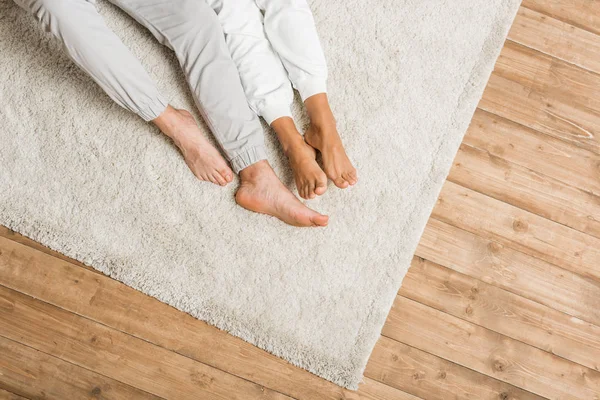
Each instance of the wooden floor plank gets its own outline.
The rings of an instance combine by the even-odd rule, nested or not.
[[[365,377],[361,385],[356,397],[361,400],[419,400],[420,398],[379,382]],[[345,396],[351,396],[348,391]],[[349,399],[352,397],[344,397]]]
[[[600,239],[588,235],[538,216],[456,184],[446,181],[432,214],[434,218],[481,236],[487,237],[520,251],[549,262],[575,273],[600,281]]]
[[[149,343],[35,299],[0,285],[0,330],[0,335],[71,363],[96,372],[161,397],[176,399],[220,398],[235,399],[290,399],[288,397],[253,383],[179,355]]]
[[[0,399],[19,399],[23,396],[34,399],[54,399],[58,400],[95,398],[110,399],[160,399],[150,394],[117,381],[82,368],[0,336],[0,386],[12,393],[0,391]],[[4,301],[2,306],[11,306]]]
[[[472,147],[466,144],[462,144],[457,154],[448,178],[449,181],[471,189],[506,203],[567,226],[584,233],[600,238],[600,196],[582,190],[566,184],[549,176],[512,163],[502,158],[491,154],[484,150]]]
[[[101,274],[100,272],[91,267],[87,266],[80,262],[64,255],[56,251],[52,250],[45,246],[8,228],[4,226],[0,225],[0,236],[25,245],[32,248],[45,253],[53,256],[56,258],[67,261],[96,273]]]
[[[588,279],[547,262],[515,250],[489,238],[482,237],[435,219],[430,219],[426,227],[416,252],[416,255],[477,279],[591,323],[600,326],[600,282]]]
[[[415,257],[413,261],[399,294],[412,300],[504,335],[595,370],[600,371],[600,327],[593,325],[540,304],[421,258]]]
[[[357,398],[353,392],[339,387],[264,351],[240,339],[209,325],[103,275],[97,274],[16,242],[0,237],[0,284],[46,302],[86,317],[103,324],[138,337],[167,349],[297,398],[306,399],[324,399]],[[373,381],[368,381],[359,387],[366,396],[378,396],[383,399],[386,391]]]
[[[463,143],[488,152],[491,157],[497,157],[551,177],[566,184],[600,196],[600,155],[583,149],[547,135],[482,110],[478,109],[475,113],[464,139]]]
[[[496,378],[544,397],[576,400],[587,399],[600,400],[600,372],[590,369],[474,324],[398,295],[382,331],[383,335],[489,376]]]
[[[583,29],[600,34],[600,3],[596,0],[523,0],[521,6],[534,10]]]
[[[513,400],[526,400],[543,399],[541,397],[508,384],[481,374],[405,344],[382,336],[375,347],[365,371],[365,376],[375,379],[392,386],[429,400],[465,400],[469,399],[488,400],[508,399]],[[404,321],[407,325],[411,325],[409,321]]]
[[[600,154],[600,98],[596,95],[600,89],[600,75],[551,57],[513,42],[507,41],[502,51],[479,104],[479,108],[591,151]]]
[[[600,35],[591,32],[574,26],[525,7],[521,7],[508,35],[508,39],[523,45],[593,72],[600,73],[600,68]]]
[[[28,398],[24,397],[8,391],[1,389],[0,390],[0,400],[28,400]]]

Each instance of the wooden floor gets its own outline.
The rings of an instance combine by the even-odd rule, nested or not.
[[[359,392],[344,390],[267,353],[5,229],[0,227],[0,389],[0,399],[42,398],[61,399],[115,398],[224,399],[502,399],[600,399],[600,0],[525,0],[424,234],[411,267],[367,367]]]

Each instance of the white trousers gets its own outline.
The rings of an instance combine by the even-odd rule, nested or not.
[[[236,172],[257,161],[266,158],[262,128],[256,115],[249,107],[236,66],[230,54],[218,17],[204,0],[111,0],[149,30],[163,44],[174,50],[187,79],[198,107]],[[92,2],[85,0],[14,0],[18,5],[32,13],[45,29],[61,40],[66,51],[76,64],[89,74],[115,102],[139,115],[148,121],[158,117],[165,109],[168,103],[139,62],[105,24]]]
[[[252,109],[270,124],[279,117],[291,116],[290,107],[293,100],[293,93],[290,81],[299,92],[303,101],[315,94],[326,92],[327,67],[311,11],[305,0],[206,0],[217,14],[222,25],[231,55],[239,71],[246,96]]]

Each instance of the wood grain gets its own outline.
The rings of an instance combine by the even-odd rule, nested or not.
[[[26,400],[27,398],[21,396],[11,392],[1,389],[0,390],[0,400]]]
[[[432,213],[432,217],[470,232],[492,239],[512,248],[554,264],[570,271],[600,281],[600,239],[585,234],[580,232],[474,191],[447,181],[443,188],[435,208]]]
[[[600,197],[577,188],[565,184],[551,177],[509,162],[502,158],[492,155],[486,151],[462,144],[454,161],[452,171],[448,177],[449,181],[471,189],[506,203],[567,226],[584,233],[600,238]]]
[[[600,35],[590,32],[536,11],[521,6],[508,36],[509,39],[520,44],[596,73],[600,72]]]
[[[360,389],[356,394],[358,399],[365,400],[417,400],[422,398],[407,393],[369,378],[365,377],[364,382],[360,387]],[[348,391],[347,395],[349,395]]]
[[[402,288],[399,294],[412,300],[502,334],[509,337],[595,370],[600,370],[600,327],[583,321],[540,304],[421,258],[415,257],[410,269],[403,282]]]
[[[586,278],[537,258],[515,250],[491,238],[479,236],[435,219],[430,219],[423,234],[416,253],[419,256],[469,276],[568,314],[600,326],[600,282]]]
[[[92,272],[19,243],[0,237],[0,284],[71,312],[84,315],[90,319],[160,346],[173,352],[225,371],[272,389],[286,393],[296,398],[321,399],[360,398],[353,392],[339,387],[264,351],[238,338],[232,336],[106,276]],[[360,387],[365,396],[384,399],[389,391],[376,381],[368,381]],[[395,390],[392,399],[399,394]]]
[[[443,359],[387,337],[381,337],[375,347],[365,371],[365,376],[378,380],[389,385],[406,391],[429,400],[445,400],[449,399],[462,400],[470,399],[487,400],[507,399],[516,400],[524,400],[543,399],[538,396],[518,388]],[[406,325],[412,326],[412,322]]]
[[[600,75],[586,70],[510,41],[505,44],[479,105],[479,108],[591,151],[600,154],[600,98],[596,95],[600,87]]]
[[[213,398],[244,399],[288,399],[289,397],[169,351],[106,326],[40,301],[0,285],[0,336],[13,340],[45,353],[143,390],[157,396],[181,399]]]
[[[539,12],[570,24],[600,35],[600,3],[596,0],[523,0],[522,6]]]
[[[472,121],[463,141],[464,144],[486,151],[489,155],[543,174],[563,183],[596,195],[600,195],[600,155],[572,145],[568,143],[485,111],[478,109],[475,113]]]
[[[31,239],[24,236],[6,227],[0,225],[0,236],[25,245],[32,248],[50,255],[54,257],[68,262],[86,269],[95,273],[102,274],[102,273],[93,268],[88,266],[78,261],[64,255],[56,251],[52,250],[47,247],[40,244]]]
[[[600,400],[600,372],[582,366],[482,327],[398,295],[382,332],[383,335],[486,375],[493,377],[544,397],[576,400],[587,399]]]
[[[30,398],[57,399],[55,400],[96,398],[109,399],[161,399],[146,392],[124,384],[118,381],[69,363],[62,360],[0,336],[0,368],[1,386],[8,391],[0,391],[0,398],[19,399],[21,395]],[[3,297],[1,308],[12,306]]]

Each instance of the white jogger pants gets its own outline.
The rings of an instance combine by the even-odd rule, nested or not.
[[[148,29],[163,44],[174,50],[182,67],[199,108],[236,172],[257,161],[266,158],[262,128],[256,115],[249,107],[236,66],[232,59],[217,16],[204,0],[110,0]],[[62,42],[69,56],[101,86],[110,97],[120,105],[136,113],[148,121],[158,117],[165,109],[168,102],[161,94],[140,63],[106,25],[93,4],[86,0],[14,0],[18,5],[32,13],[42,25]]]
[[[290,106],[293,100],[293,94],[290,81],[299,92],[303,101],[315,94],[326,92],[327,67],[311,11],[305,0],[206,0],[216,12],[223,27],[231,55],[238,68],[248,101],[253,110],[270,124],[278,118],[291,115]]]

